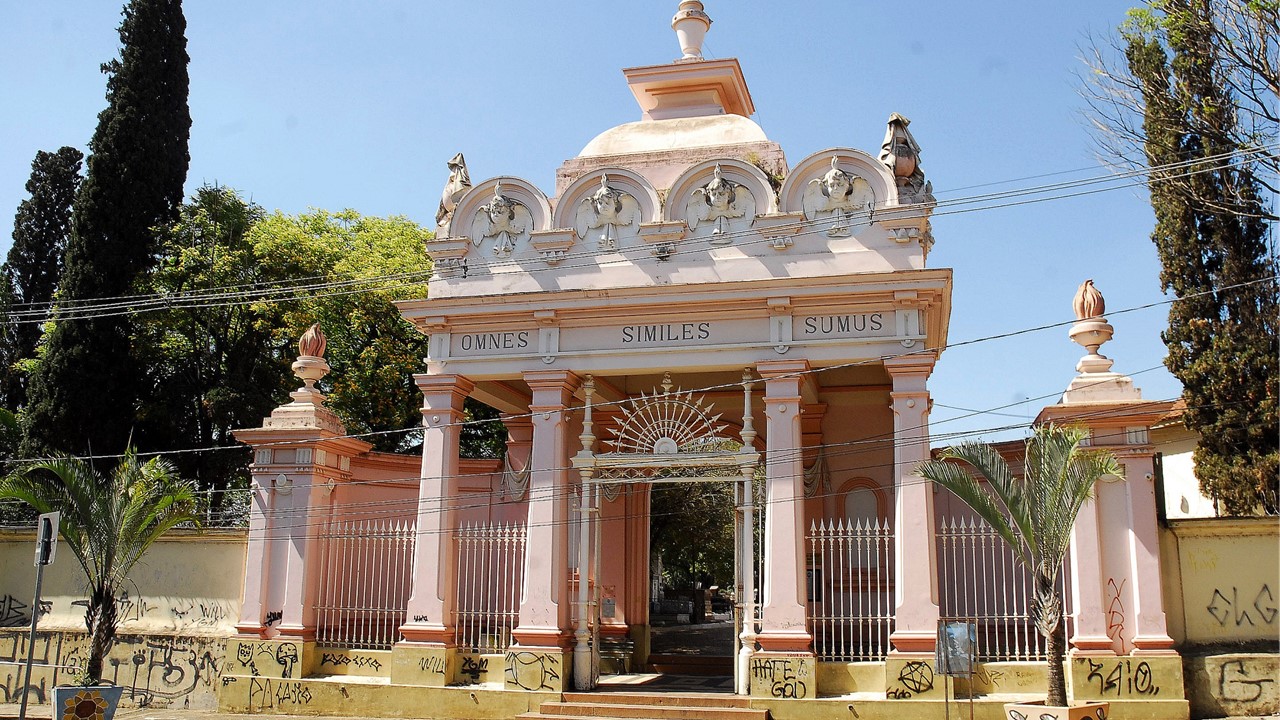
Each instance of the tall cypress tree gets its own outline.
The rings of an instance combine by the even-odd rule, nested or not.
[[[26,453],[55,451],[113,453],[122,450],[133,426],[140,385],[138,363],[131,346],[131,323],[128,315],[93,312],[86,318],[71,319],[77,306],[133,293],[140,279],[153,265],[156,230],[176,220],[189,163],[188,55],[186,50],[185,21],[180,0],[133,0],[125,7],[119,31],[122,45],[120,58],[101,66],[107,76],[107,102],[90,145],[87,175],[75,202],[72,236],[68,247],[59,295],[60,319],[50,335],[47,351],[32,379],[24,424]]]
[[[4,323],[0,327],[0,406],[15,411],[26,404],[26,375],[16,364],[34,357],[42,328],[27,317],[14,317],[14,311],[38,311],[40,305],[52,301],[62,267],[62,258],[71,229],[72,204],[81,181],[82,152],[72,147],[64,147],[55,152],[37,151],[26,188],[31,197],[19,205],[15,218],[12,246],[0,271],[0,312],[4,312]]]
[[[1130,72],[1141,88],[1144,110],[1145,149],[1152,172],[1150,198],[1158,222],[1152,236],[1162,262],[1161,287],[1175,295],[1164,340],[1169,350],[1165,365],[1183,383],[1187,426],[1202,435],[1194,457],[1202,490],[1232,514],[1278,510],[1276,480],[1280,465],[1280,440],[1277,436],[1278,359],[1276,262],[1266,243],[1265,205],[1251,167],[1223,157],[1241,148],[1232,140],[1237,122],[1234,100],[1221,79],[1220,57],[1215,48],[1209,0],[1162,0],[1153,4],[1161,14],[1138,14],[1125,30],[1126,54]],[[1161,171],[1157,169],[1178,162],[1191,162],[1189,180],[1164,183],[1162,176],[1184,173],[1188,170]]]

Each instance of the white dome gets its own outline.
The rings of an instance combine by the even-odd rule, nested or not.
[[[598,135],[583,148],[578,157],[616,155],[668,151],[684,148],[742,144],[769,140],[762,128],[749,118],[734,114],[638,121],[616,126]]]

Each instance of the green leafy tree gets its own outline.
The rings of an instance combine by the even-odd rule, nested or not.
[[[260,262],[248,235],[265,214],[262,208],[241,198],[233,189],[205,185],[182,207],[178,222],[161,235],[158,266],[151,275],[147,291],[173,298],[164,311],[141,313],[136,319],[135,345],[140,352],[144,382],[135,438],[150,450],[236,446],[232,430],[258,425],[293,385],[282,328],[277,327],[279,313],[268,307],[243,302],[235,292],[284,280],[274,268]],[[247,485],[248,448],[238,452],[224,450],[175,455],[175,462],[184,477],[193,478],[202,490],[212,490],[210,509],[219,511],[225,489]]]
[[[396,431],[420,425],[422,398],[412,376],[421,370],[428,339],[402,319],[393,302],[399,300],[425,297],[429,267],[422,246],[431,233],[404,217],[365,217],[351,210],[335,213],[320,210],[294,217],[276,213],[258,222],[249,234],[258,262],[288,277],[314,279],[315,289],[289,302],[272,305],[280,342],[293,343],[307,326],[319,321],[328,339],[327,359],[333,369],[327,380],[328,405],[341,417],[350,433]],[[378,451],[409,451],[405,433],[390,432],[366,437]]]
[[[730,586],[735,576],[734,561],[734,492],[732,482],[697,483],[656,484],[652,486],[650,501],[650,537],[651,551],[662,558],[664,581],[675,587],[689,588],[696,582]]]
[[[1280,472],[1280,442],[1277,406],[1280,390],[1276,258],[1267,241],[1269,209],[1254,164],[1231,155],[1249,147],[1241,132],[1241,112],[1257,121],[1256,97],[1271,116],[1270,143],[1276,143],[1274,115],[1277,104],[1274,64],[1270,80],[1243,94],[1230,49],[1222,47],[1222,7],[1205,0],[1162,0],[1134,13],[1122,31],[1128,72],[1142,100],[1142,137],[1146,165],[1152,168],[1150,198],[1158,222],[1152,236],[1162,262],[1161,287],[1176,297],[1163,338],[1169,350],[1165,365],[1182,382],[1187,409],[1183,420],[1202,437],[1195,452],[1196,470],[1203,491],[1231,514],[1278,511],[1276,479]],[[1271,24],[1270,57],[1275,60],[1275,4],[1249,4],[1238,9]],[[1273,145],[1266,157],[1273,163],[1277,154]]]
[[[1027,443],[1024,477],[1018,478],[994,447],[980,442],[966,443],[945,449],[939,459],[926,461],[916,467],[916,474],[948,489],[968,506],[1004,539],[1020,563],[1033,575],[1034,595],[1030,612],[1039,633],[1047,639],[1048,663],[1048,706],[1067,706],[1063,661],[1066,646],[1061,597],[1056,586],[1069,547],[1071,530],[1082,505],[1091,495],[1099,477],[1122,474],[1115,457],[1107,451],[1082,451],[1081,442],[1088,437],[1087,429],[1046,425],[1037,427]]]
[[[85,619],[90,638],[89,653],[83,679],[93,685],[101,680],[103,661],[113,645],[120,619],[116,601],[129,572],[164,532],[182,523],[198,523],[198,504],[194,484],[180,479],[172,465],[157,457],[143,463],[130,448],[108,478],[97,474],[87,462],[77,459],[37,462],[0,480],[0,499],[22,500],[40,513],[61,512],[60,531],[64,542],[82,568],[87,582],[88,602]]]
[[[4,315],[4,323],[0,328],[0,406],[17,411],[26,404],[26,374],[20,363],[33,359],[42,332],[34,314],[53,300],[62,268],[62,256],[70,234],[72,204],[81,181],[82,152],[72,147],[64,147],[55,152],[37,151],[26,187],[30,197],[19,205],[15,218],[13,242],[0,273],[0,310]]]
[[[124,447],[135,422],[140,378],[131,338],[132,328],[129,314],[92,312],[71,320],[80,304],[134,294],[139,280],[152,266],[156,248],[155,231],[175,221],[189,164],[188,142],[190,127],[185,21],[180,0],[134,0],[124,10],[120,28],[121,57],[102,66],[107,76],[107,103],[90,144],[87,174],[75,201],[72,232],[59,289],[59,320],[50,334],[47,349],[28,387],[28,406],[24,421],[27,451],[115,452]]]

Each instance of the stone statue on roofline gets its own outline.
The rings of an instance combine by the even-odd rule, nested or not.
[[[696,230],[700,224],[709,224],[713,226],[710,242],[718,245],[732,242],[730,231],[731,220],[754,217],[755,209],[754,199],[749,191],[738,183],[724,177],[720,166],[716,164],[712,179],[705,185],[695,189],[686,205],[686,217],[691,230]]]
[[[493,249],[494,255],[499,258],[509,257],[519,240],[527,236],[533,227],[533,218],[528,208],[519,201],[504,195],[500,181],[495,184],[494,195],[491,201],[478,209],[472,221],[472,241],[477,247],[486,239],[493,238],[495,242]]]
[[[458,152],[447,164],[450,173],[447,181],[443,189],[439,207],[436,216],[437,228],[436,233],[437,237],[447,237],[454,210],[458,201],[472,185],[463,154]]]
[[[608,185],[608,174],[601,176],[600,188],[579,203],[574,226],[579,239],[585,239],[590,230],[600,230],[597,240],[599,250],[616,250],[619,232],[636,224],[641,218],[641,211],[639,203],[631,194]]]
[[[897,113],[893,113],[888,120],[886,133],[878,159],[893,173],[899,192],[899,203],[904,204],[936,203],[932,190],[931,182],[926,181],[924,173],[920,165],[920,147],[908,129],[910,121]]]
[[[831,225],[826,234],[831,237],[846,237],[850,235],[856,214],[865,212],[869,220],[874,211],[875,198],[873,189],[865,179],[842,170],[839,166],[837,156],[832,156],[831,169],[821,177],[809,181],[802,198],[802,205],[806,220],[830,220]]]

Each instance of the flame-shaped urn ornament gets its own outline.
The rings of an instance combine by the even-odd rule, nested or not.
[[[323,357],[327,344],[327,340],[319,324],[317,323],[309,327],[298,341],[299,356],[292,366],[293,373],[305,384],[295,394],[295,400],[298,393],[312,396],[314,400],[322,401],[323,397],[315,387],[315,383],[330,373],[330,367]]]
[[[1114,328],[1108,323],[1103,315],[1105,311],[1105,300],[1090,279],[1081,284],[1076,293],[1073,304],[1076,321],[1072,326],[1069,335],[1073,341],[1085,347],[1087,353],[1077,364],[1077,371],[1083,373],[1096,373],[1110,371],[1113,361],[1100,354],[1099,348],[1113,337]]]

